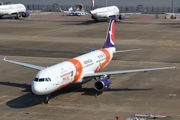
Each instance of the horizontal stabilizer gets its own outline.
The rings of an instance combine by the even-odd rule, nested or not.
[[[46,68],[45,67],[34,65],[21,62],[14,61],[10,60],[8,60],[7,61],[6,56],[3,60],[6,62],[18,65],[30,68],[38,70],[42,70]]]

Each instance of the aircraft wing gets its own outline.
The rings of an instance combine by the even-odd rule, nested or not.
[[[122,50],[116,51],[113,53],[118,53],[129,52],[141,50],[143,49],[130,49],[128,50]],[[94,48],[84,46],[84,48],[85,48],[92,51],[96,50],[98,49]]]
[[[84,74],[84,77],[92,77],[106,75],[121,74],[131,73],[136,72],[144,72],[158,70],[160,70],[173,69],[177,67],[162,67],[160,68],[152,68],[142,69],[128,70],[122,70],[112,71],[104,72],[90,73]]]
[[[115,51],[115,53],[125,52],[129,52],[141,50],[143,49],[130,49],[128,50],[123,50]]]
[[[3,60],[6,62],[18,65],[30,68],[38,70],[42,70],[46,68],[44,67],[31,64],[27,64],[27,63],[20,62],[9,60],[6,59],[6,56]]]
[[[74,11],[61,11],[64,13],[68,13],[66,14],[71,13]]]
[[[170,116],[166,116],[158,115],[154,115],[151,117],[156,118],[172,118]]]
[[[138,14],[142,14],[142,12],[133,12],[131,13],[121,13],[119,14],[131,15]]]
[[[98,49],[94,48],[84,46],[84,48],[88,49],[89,50],[94,51]]]
[[[157,118],[172,118],[169,116],[165,116],[159,115],[145,114],[135,114],[136,117],[144,117],[156,119]]]

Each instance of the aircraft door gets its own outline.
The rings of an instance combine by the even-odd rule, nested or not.
[[[70,82],[72,83],[74,81],[75,71],[73,68],[74,67],[69,67],[70,77]]]
[[[53,73],[55,80],[53,84],[54,85],[56,86],[59,85],[59,79],[60,79],[59,75],[55,72],[53,72]]]

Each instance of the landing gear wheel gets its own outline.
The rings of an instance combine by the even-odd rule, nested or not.
[[[15,17],[15,19],[19,19],[19,14],[17,13]]]
[[[51,95],[46,95],[46,97],[44,101],[44,104],[49,104],[49,96]]]
[[[99,21],[97,18],[93,20],[96,22],[100,22]]]
[[[19,17],[15,17],[15,19],[19,19]]]

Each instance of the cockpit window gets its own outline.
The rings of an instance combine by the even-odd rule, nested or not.
[[[35,78],[34,81],[38,82],[42,82],[47,81],[47,82],[52,80],[48,77],[49,78]]]
[[[46,81],[49,81],[48,78],[43,79]]]
[[[33,80],[37,82],[38,80],[38,78],[36,78]]]
[[[50,78],[46,78],[50,81],[52,80]]]
[[[44,78],[40,78],[39,81],[39,82],[43,82],[44,80]]]

